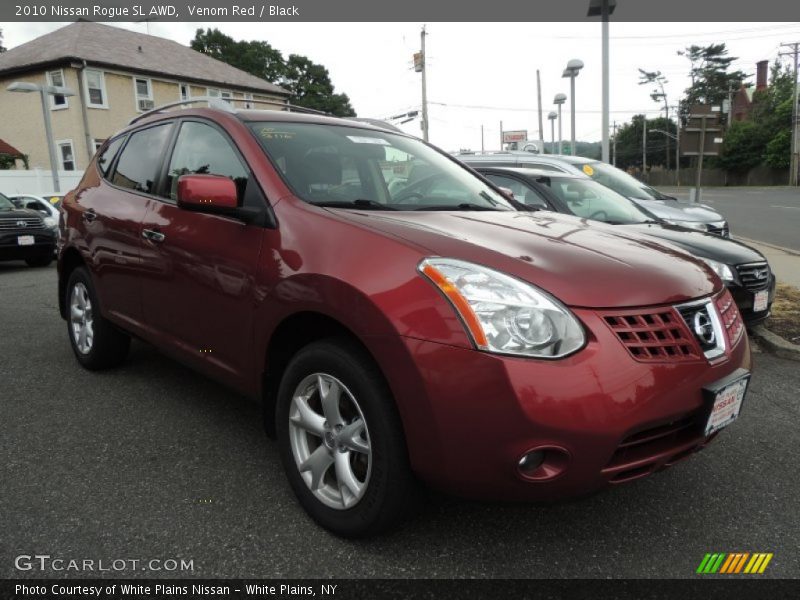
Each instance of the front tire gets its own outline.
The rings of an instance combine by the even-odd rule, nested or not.
[[[130,337],[115,327],[100,315],[99,305],[92,281],[86,269],[80,267],[71,272],[66,289],[67,323],[69,339],[74,353],[79,363],[88,370],[100,370],[115,367],[122,363],[127,356],[130,344]]]
[[[282,378],[277,398],[276,429],[281,457],[289,482],[301,505],[315,521],[335,534],[346,537],[358,537],[377,534],[396,524],[413,503],[416,485],[409,467],[404,436],[390,391],[373,361],[361,348],[347,339],[334,338],[313,343],[299,351],[290,362]]]

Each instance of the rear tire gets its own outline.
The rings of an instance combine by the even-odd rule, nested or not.
[[[86,268],[80,267],[71,272],[66,289],[67,324],[68,334],[73,351],[79,363],[85,368],[91,370],[100,370],[115,367],[122,363],[127,356],[130,344],[130,338],[101,316],[94,286]]]
[[[40,256],[25,259],[26,264],[30,267],[45,267],[49,266],[53,262],[54,257],[51,253],[46,255]]]
[[[377,534],[395,525],[413,505],[416,498],[416,483],[410,470],[405,440],[396,406],[386,383],[370,356],[356,344],[345,338],[332,338],[307,345],[294,356],[285,370],[278,392],[276,412],[276,430],[281,457],[289,482],[301,505],[316,522],[332,532],[343,537],[359,537]]]

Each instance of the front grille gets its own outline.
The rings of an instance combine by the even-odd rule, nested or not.
[[[665,307],[659,310],[623,311],[603,315],[604,320],[635,359],[643,362],[662,361],[686,361],[700,359],[701,355],[685,324],[680,320],[672,307]]]
[[[726,289],[723,294],[716,299],[716,304],[719,311],[723,327],[725,330],[730,349],[739,341],[744,331],[744,324],[740,312],[729,291]]]
[[[650,474],[658,468],[671,465],[697,450],[707,441],[703,436],[704,411],[699,411],[676,418],[672,421],[631,434],[622,440],[603,471],[612,483],[623,482]]]
[[[768,288],[770,279],[770,270],[767,262],[760,262],[741,265],[737,265],[736,269],[744,287],[751,291],[760,291]]]
[[[43,220],[37,217],[6,217],[4,218],[0,218],[0,231],[17,230],[23,231],[28,230],[43,229]]]
[[[708,227],[708,232],[717,235],[727,238],[730,237],[729,227],[728,227],[727,223],[721,226],[718,226],[714,224],[708,224],[707,229]]]

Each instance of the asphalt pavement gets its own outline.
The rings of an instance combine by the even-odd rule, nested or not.
[[[55,268],[31,269],[15,263],[0,264],[0,568],[0,577],[152,576],[221,577],[692,577],[706,552],[774,552],[774,557],[763,577],[800,577],[800,493],[799,364],[760,353],[755,356],[756,370],[740,419],[703,452],[655,476],[578,500],[550,505],[476,503],[430,493],[418,514],[393,533],[368,541],[343,541],[316,527],[298,506],[285,482],[275,445],[264,437],[257,406],[137,342],[126,364],[113,372],[91,373],[80,368],[71,353],[65,325],[57,313]],[[35,553],[68,560],[192,560],[193,571],[143,571],[139,568],[103,573],[19,571],[14,558]]]
[[[713,207],[726,217],[730,224],[732,235],[775,245],[800,252],[800,187],[716,187],[702,189],[702,202]],[[658,187],[665,193],[676,196],[679,200],[688,202],[689,188]]]

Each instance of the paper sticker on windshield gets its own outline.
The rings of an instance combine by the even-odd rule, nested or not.
[[[295,134],[294,132],[280,131],[274,128],[270,127],[263,127],[260,131],[260,136],[265,139],[274,140],[290,140],[294,138]]]
[[[588,164],[584,164],[582,168],[583,172],[587,175],[591,177],[594,173],[594,172],[593,168]]]
[[[389,142],[381,138],[373,137],[347,136],[346,137],[350,140],[355,143],[364,144],[372,144],[385,145],[387,146],[391,145]]]

